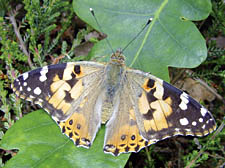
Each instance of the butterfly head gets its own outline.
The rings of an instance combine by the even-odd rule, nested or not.
[[[119,48],[116,52],[111,55],[111,61],[109,61],[113,64],[122,65],[124,65],[125,60],[125,56],[122,54],[122,50],[120,49]]]

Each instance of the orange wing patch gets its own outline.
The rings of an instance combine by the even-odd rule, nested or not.
[[[83,91],[84,88],[82,83],[82,79],[79,79],[78,81],[77,77],[81,77],[83,75],[81,66],[80,65],[76,65],[68,64],[67,65],[64,71],[61,80],[58,74],[55,74],[54,78],[53,76],[53,82],[50,86],[51,93],[54,94],[50,97],[46,97],[48,98],[46,100],[55,108],[62,111],[65,115],[70,110],[71,106],[70,102],[73,100],[75,100],[80,96]]]
[[[162,130],[172,125],[167,122],[167,117],[169,117],[172,113],[172,108],[171,103],[172,105],[172,100],[169,96],[166,100],[162,100],[163,98],[164,93],[164,89],[162,85],[159,81],[155,81],[152,79],[146,79],[142,87],[145,91],[142,92],[142,94],[138,100],[140,113],[143,115],[146,120],[144,120],[144,125],[146,132],[148,132],[152,130],[154,131],[158,131]]]
[[[63,133],[69,137],[71,139],[72,139],[76,146],[82,146],[88,148],[90,147],[91,143],[91,138],[88,133],[88,123],[87,123],[85,118],[82,114],[76,113],[75,113],[71,116],[66,121],[62,122],[58,122],[59,127],[60,126],[62,133]]]

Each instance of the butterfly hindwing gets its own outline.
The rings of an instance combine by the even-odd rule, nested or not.
[[[92,142],[99,127],[101,122],[101,118],[99,110],[97,112],[94,108],[96,101],[89,101],[92,99],[96,100],[98,95],[92,93],[94,89],[97,90],[101,82],[101,77],[104,70],[104,65],[99,63],[85,62],[77,62],[75,63],[67,63],[47,66],[30,71],[23,74],[18,77],[14,82],[12,87],[15,93],[21,98],[25,99],[41,106],[48,112],[61,128],[62,132],[72,139],[77,146],[82,146],[89,147]],[[92,120],[92,118],[96,120]]]
[[[151,141],[146,140],[140,135],[134,111],[134,105],[131,98],[132,98],[127,85],[126,84],[123,88],[123,84],[117,100],[114,106],[114,112],[110,119],[106,125],[106,129],[104,147],[104,152],[113,154],[113,155],[117,156],[122,153],[133,152],[137,152],[144,147],[150,145]]]

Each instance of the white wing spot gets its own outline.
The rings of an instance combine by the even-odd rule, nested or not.
[[[202,129],[205,129],[205,123],[202,127]]]
[[[203,118],[199,118],[199,122],[203,122]]]
[[[27,86],[27,82],[25,82],[24,81],[23,86]]]
[[[204,117],[206,115],[207,111],[207,109],[206,109],[203,107],[202,106],[200,113],[201,111],[202,116]]]
[[[179,132],[181,130],[179,128],[175,128],[175,131]]]
[[[30,86],[29,88],[28,86],[27,91],[30,92],[31,90]]]
[[[179,106],[182,110],[186,110],[187,108],[187,104],[186,104],[182,101],[179,105]]]
[[[28,77],[29,76],[28,72],[25,72],[23,75],[23,80],[25,81]]]
[[[43,102],[43,100],[39,98],[38,100],[39,102]]]
[[[170,137],[171,136],[166,136],[161,139],[163,140]]]
[[[157,77],[157,81],[162,85],[163,85],[163,80],[158,78]]]
[[[181,119],[180,120],[180,124],[183,125],[188,125],[189,123],[187,118],[183,118]]]
[[[35,97],[31,95],[29,97],[32,99],[36,98]]]
[[[179,106],[182,110],[186,110],[187,108],[187,104],[189,103],[188,96],[184,91],[180,96],[181,102],[179,105]]]
[[[162,99],[162,98],[164,94],[164,90],[163,86],[157,83],[156,84],[156,91],[154,93],[154,97],[159,98],[157,99]]]
[[[191,129],[185,129],[185,131],[190,132],[191,132]]]
[[[47,75],[48,71],[48,66],[44,66],[41,70],[40,72],[41,76],[39,78],[40,81],[43,82],[47,79],[46,73]]]
[[[39,95],[41,94],[41,89],[38,87],[37,86],[34,90],[34,94]]]
[[[194,120],[192,123],[193,126],[196,126],[197,124],[196,120],[195,122]]]
[[[154,143],[158,141],[158,139],[152,139],[151,141]]]
[[[188,131],[187,130],[186,135],[194,135],[194,133],[190,131]]]
[[[19,90],[22,91],[24,89],[20,86]]]
[[[40,105],[38,106],[42,106],[42,102],[36,101],[35,100],[35,104]]]
[[[183,134],[180,130],[179,128],[175,128],[175,132],[176,131],[174,135],[183,135]]]
[[[39,78],[40,81],[43,82],[47,79],[46,75],[41,75]]]

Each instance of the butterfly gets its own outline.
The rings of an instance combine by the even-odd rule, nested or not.
[[[24,73],[17,78],[12,85],[13,90],[20,98],[25,99],[41,106],[48,112],[61,129],[62,133],[66,135],[73,141],[75,145],[89,148],[92,144],[98,131],[102,124],[106,124],[106,128],[103,148],[105,153],[109,153],[115,156],[129,152],[138,152],[144,147],[148,146],[166,138],[178,135],[204,136],[212,132],[216,129],[216,124],[214,119],[210,112],[187,94],[166,82],[148,73],[138,70],[128,68],[125,64],[125,57],[119,49],[111,57],[110,63],[102,63],[87,61],[72,62],[46,66]]]

